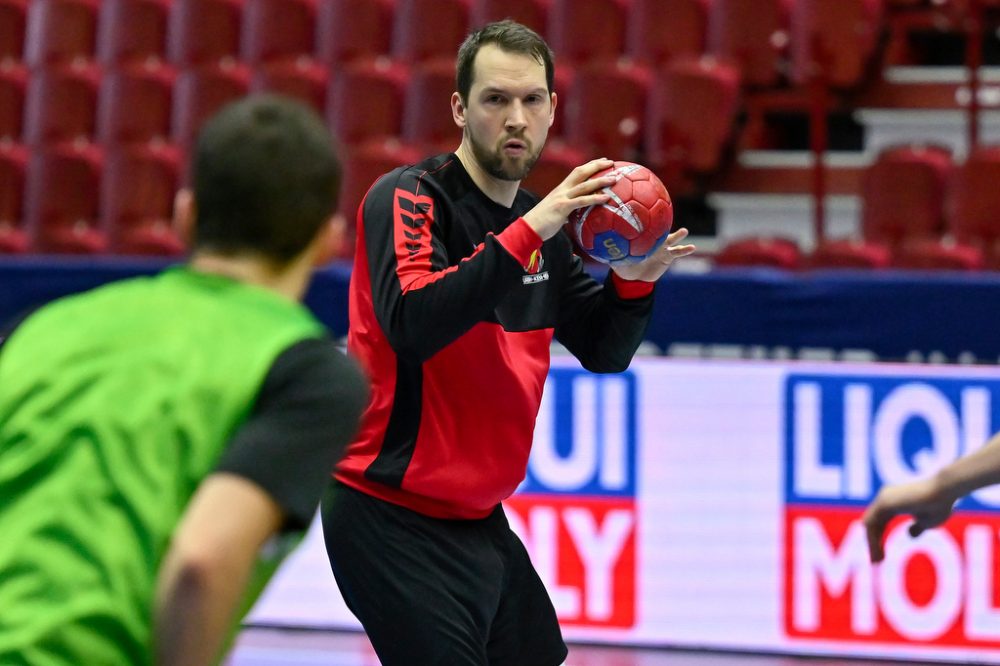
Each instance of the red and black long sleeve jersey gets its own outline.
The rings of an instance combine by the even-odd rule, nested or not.
[[[537,198],[521,189],[510,209],[492,201],[480,191],[454,154],[442,154],[386,174],[371,188],[358,214],[357,244],[349,296],[349,350],[366,367],[372,381],[371,397],[358,434],[334,474],[339,481],[371,495],[440,518],[483,518],[523,480],[550,357],[553,335],[593,372],[619,372],[627,367],[644,334],[652,309],[652,283],[623,281],[611,272],[603,286],[587,274],[563,233],[543,242],[521,217],[537,203]]]

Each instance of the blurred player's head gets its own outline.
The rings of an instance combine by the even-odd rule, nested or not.
[[[456,123],[463,128],[463,140],[481,167],[491,176],[501,180],[518,181],[524,178],[538,159],[554,117],[556,98],[553,88],[554,70],[553,55],[547,44],[537,33],[516,22],[506,20],[487,25],[469,36],[459,48],[456,75],[457,92],[452,97],[452,107]]]
[[[320,118],[309,108],[299,102],[277,96],[251,96],[226,106],[206,123],[199,135],[193,158],[193,211],[192,250],[233,257],[246,256],[260,258],[277,267],[288,265],[314,245],[328,227],[336,207],[342,172],[331,135]]]

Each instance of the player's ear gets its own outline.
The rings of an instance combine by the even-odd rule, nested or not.
[[[451,99],[451,103],[453,114],[453,119],[457,126],[464,129],[467,123],[465,115],[466,113],[466,108],[462,99],[458,92],[454,92]]]
[[[557,95],[554,91],[550,95],[551,103],[550,107],[549,128],[553,125],[555,117],[555,112],[557,105],[558,100]]]
[[[320,230],[313,242],[313,265],[318,266],[330,262],[343,255],[347,241],[348,230],[347,219],[339,212],[335,212]]]
[[[184,188],[177,192],[174,199],[173,226],[179,237],[187,248],[191,248],[193,243],[197,212],[192,190]]]

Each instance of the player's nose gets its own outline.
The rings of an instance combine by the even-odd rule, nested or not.
[[[519,100],[515,100],[509,107],[505,125],[508,130],[515,130],[524,128],[527,123],[525,110],[523,105]]]

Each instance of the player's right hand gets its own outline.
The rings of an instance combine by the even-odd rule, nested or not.
[[[956,499],[941,492],[940,487],[935,478],[910,483],[883,487],[861,518],[866,529],[870,558],[873,563],[881,562],[884,557],[883,535],[889,523],[896,515],[911,514],[915,520],[909,527],[909,532],[912,537],[919,536],[923,531],[943,524],[951,515]]]
[[[601,190],[617,182],[617,176],[607,176],[596,179],[590,179],[595,174],[613,166],[614,161],[604,158],[599,158],[577,167],[557,186],[533,208],[522,217],[542,239],[546,240],[556,235],[567,221],[568,216],[573,210],[596,204],[606,203],[611,197]]]

